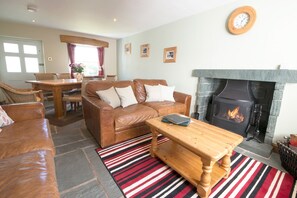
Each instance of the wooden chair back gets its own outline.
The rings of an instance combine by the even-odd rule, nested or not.
[[[43,102],[44,98],[43,99],[43,94],[41,90],[36,91],[31,89],[22,89],[14,88],[2,82],[0,82],[0,88],[6,99],[8,103],[15,103],[34,102]]]
[[[55,74],[57,78],[58,79],[71,79],[71,77],[70,73],[57,73]]]
[[[55,73],[34,73],[34,75],[37,81],[38,80],[54,80],[55,78]],[[53,95],[52,91],[43,91],[44,99],[47,100],[51,100],[53,99]]]
[[[116,75],[107,75],[106,78],[107,81],[116,81]]]
[[[34,73],[34,75],[37,81],[38,80],[54,80],[55,78],[55,73]]]

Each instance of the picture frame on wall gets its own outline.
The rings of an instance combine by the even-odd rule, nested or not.
[[[163,58],[163,62],[166,63],[172,63],[176,62],[176,57],[177,47],[170,47],[168,48],[164,48]]]
[[[125,44],[124,48],[125,52],[125,54],[131,54],[131,43],[126,43],[128,44]]]
[[[140,46],[140,57],[149,57],[150,49],[150,45],[148,44],[144,44]]]

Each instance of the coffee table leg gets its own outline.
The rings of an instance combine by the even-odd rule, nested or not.
[[[201,159],[203,166],[202,168],[203,172],[201,176],[200,182],[199,183],[197,187],[197,191],[200,197],[205,198],[203,197],[208,197],[209,193],[210,195],[211,189],[210,183],[211,181],[211,176],[212,168],[215,162],[203,159]]]
[[[152,157],[155,157],[155,153],[157,149],[157,140],[158,134],[156,130],[152,128],[151,127],[152,137],[151,148],[150,153]]]
[[[224,178],[228,178],[228,177],[230,173],[231,167],[230,169],[231,160],[231,158],[230,160],[232,154],[232,150],[230,150],[222,159],[222,165],[221,163],[222,168],[226,170],[226,174]]]

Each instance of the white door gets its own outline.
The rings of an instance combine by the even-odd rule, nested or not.
[[[32,84],[25,83],[26,80],[34,80],[35,78],[34,73],[44,73],[44,66],[42,46],[42,42],[34,40],[20,39],[8,37],[4,37],[0,36],[0,72],[1,70],[0,79],[1,81],[14,87],[21,88],[30,88]]]

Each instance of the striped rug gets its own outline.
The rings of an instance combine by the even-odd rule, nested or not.
[[[189,183],[164,163],[156,158],[151,157],[149,151],[151,140],[151,135],[144,135],[104,149],[98,148],[97,152],[117,184],[126,197],[197,197],[196,188]],[[220,180],[217,185],[213,187],[212,191],[209,197],[259,197],[263,198],[278,197],[280,198],[295,197],[297,192],[297,182],[288,174],[246,156],[233,152],[231,166],[232,170],[228,178]],[[160,136],[158,143],[163,143],[169,139]]]

